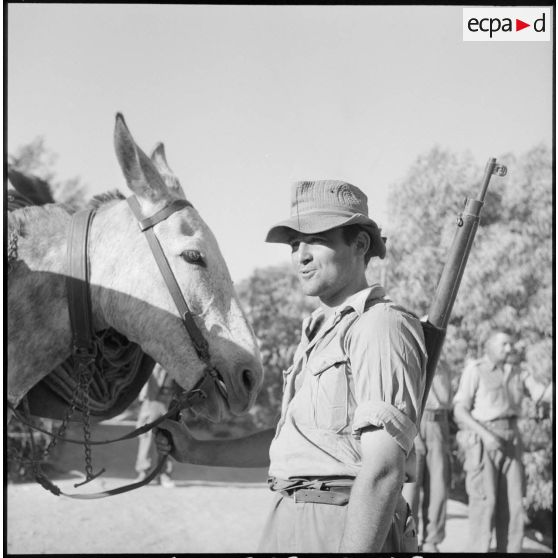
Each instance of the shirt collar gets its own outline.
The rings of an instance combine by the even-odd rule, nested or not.
[[[487,355],[484,355],[482,359],[486,370],[489,372],[493,372],[494,370],[501,369],[503,372],[504,370],[503,366],[500,366],[490,360]]]
[[[337,315],[349,309],[352,309],[356,311],[358,315],[363,315],[367,301],[371,299],[384,297],[386,293],[384,288],[379,284],[376,283],[350,296],[340,305],[336,308],[334,314]],[[323,313],[322,307],[319,307],[310,314],[304,321],[304,329],[308,327],[311,323],[315,323]]]
[[[354,309],[358,315],[363,315],[367,301],[376,298],[383,298],[386,294],[384,288],[379,284],[376,283],[354,294],[348,298],[346,300],[343,304],[336,308],[336,313],[340,313],[350,308]]]

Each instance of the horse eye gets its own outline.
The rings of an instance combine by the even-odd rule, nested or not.
[[[194,264],[205,267],[206,264],[200,252],[196,250],[186,250],[180,255],[189,263]]]

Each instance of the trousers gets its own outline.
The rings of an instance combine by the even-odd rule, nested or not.
[[[420,436],[415,440],[416,460],[416,482],[405,485],[404,494],[408,501],[419,530],[419,539],[423,543],[440,544],[445,538],[445,530],[448,493],[451,477],[450,441],[448,415],[446,411],[437,412],[435,416],[430,417],[426,410],[420,425]],[[418,524],[419,513],[421,518],[420,528]]]
[[[476,439],[467,449],[464,467],[466,472],[466,488],[469,500],[470,551],[485,553],[489,551],[493,529],[496,536],[496,551],[504,553],[521,553],[524,528],[523,504],[524,488],[524,475],[522,461],[522,449],[516,425],[508,429],[489,428],[504,441],[503,450],[487,450],[480,439]]]
[[[344,529],[348,505],[334,505],[306,502],[296,502],[294,498],[277,493],[270,513],[264,527],[257,553],[317,553],[322,554],[339,552]],[[400,494],[397,504],[395,515],[382,552],[418,552],[418,547],[415,525],[409,507]]]
[[[155,448],[153,431],[151,430],[138,436],[138,451],[135,466],[137,473],[147,472],[151,467],[156,455],[156,448]],[[136,427],[139,428],[150,422],[154,421],[167,411],[167,406],[163,402],[146,399],[142,402],[138,416]],[[170,475],[172,471],[172,460],[167,458],[164,472]]]

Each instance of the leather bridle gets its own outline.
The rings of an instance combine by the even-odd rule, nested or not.
[[[153,229],[155,225],[166,219],[175,212],[187,207],[193,207],[191,203],[186,200],[180,199],[175,200],[150,217],[144,218],[141,212],[140,204],[135,196],[129,196],[127,201],[138,223],[140,229],[145,235],[159,269],[180,316],[182,323],[187,331],[199,358],[204,364],[204,375],[189,393],[200,392],[205,399],[208,395],[202,388],[208,381],[212,381],[226,401],[228,395],[222,384],[222,379],[218,371],[211,363],[208,342],[194,320],[193,315],[183,295],[179,285]]]
[[[195,321],[153,228],[157,224],[186,207],[193,207],[191,203],[183,199],[176,199],[150,217],[145,218],[142,214],[140,204],[135,196],[130,196],[126,200],[141,230],[145,235],[162,276],[178,311],[181,321],[190,337],[199,359],[204,363],[204,374],[188,394],[188,400],[197,393],[203,398],[207,398],[206,387],[208,381],[214,382],[225,399],[227,395],[221,384],[221,376],[211,363],[208,343]],[[95,354],[95,337],[91,312],[91,301],[89,281],[89,267],[87,251],[89,234],[95,210],[87,210],[75,214],[72,222],[68,249],[69,273],[67,279],[67,288],[73,339],[72,347],[74,357],[89,361]]]
[[[157,264],[178,311],[184,326],[189,334],[199,358],[205,363],[209,365],[210,358],[208,344],[202,333],[194,321],[192,314],[178,284],[153,229],[155,225],[166,219],[175,212],[186,207],[192,207],[191,203],[186,200],[179,199],[175,200],[149,218],[143,218],[140,205],[136,197],[131,195],[127,201],[138,223],[140,229],[145,235]]]
[[[152,227],[185,207],[194,207],[187,200],[176,199],[150,217],[143,217],[139,203],[135,195],[126,199],[138,223],[140,229],[145,235],[160,271],[177,309],[181,320],[204,367],[203,375],[189,392],[184,392],[172,401],[167,412],[156,420],[116,439],[102,441],[90,440],[86,443],[93,445],[106,444],[133,438],[150,430],[167,418],[177,419],[181,410],[207,398],[210,389],[215,386],[226,401],[227,393],[220,374],[211,363],[208,343],[195,321],[174,274]],[[90,366],[95,357],[97,348],[92,316],[89,273],[88,242],[95,209],[76,212],[72,218],[68,248],[69,271],[66,282],[72,335],[72,355],[78,366]],[[92,494],[65,494],[42,474],[36,475],[36,479],[42,486],[56,495],[63,495],[71,498],[92,499],[118,494],[143,486],[157,476],[164,466],[167,456],[160,456],[158,464],[144,480],[114,489]],[[63,439],[68,442],[84,444],[84,440],[74,440],[62,437],[35,426],[10,405],[16,417],[25,424],[54,437]]]

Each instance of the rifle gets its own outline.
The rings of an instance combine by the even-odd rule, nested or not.
[[[495,158],[490,158],[487,163],[481,187],[479,199],[466,199],[463,212],[458,216],[455,235],[435,293],[434,299],[429,309],[427,316],[422,322],[428,359],[426,370],[426,383],[420,411],[424,410],[437,365],[442,349],[450,316],[480,219],[480,215],[491,176],[495,174],[502,177],[507,174],[507,168],[503,165],[497,163]]]

